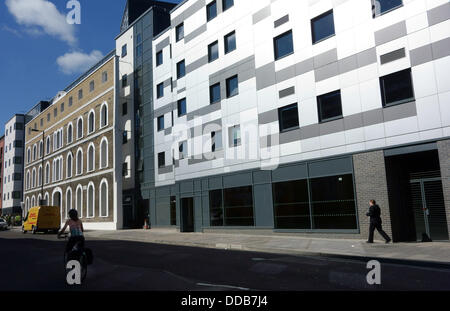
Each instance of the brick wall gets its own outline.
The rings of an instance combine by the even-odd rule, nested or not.
[[[369,227],[369,219],[366,215],[369,207],[369,200],[373,199],[376,200],[381,209],[382,214],[383,228],[388,235],[392,237],[392,233],[390,215],[387,183],[385,166],[384,151],[375,151],[367,153],[357,154],[353,156],[355,176],[356,192],[359,221],[361,237],[368,237]],[[374,238],[378,240],[382,239],[380,235],[376,233]]]
[[[449,156],[450,152],[450,140],[446,140],[444,141],[440,141],[437,143],[438,147],[439,157],[441,170],[441,174],[443,187],[443,191],[445,203],[448,231],[450,236],[450,160]]]

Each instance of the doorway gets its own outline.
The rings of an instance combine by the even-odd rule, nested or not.
[[[194,217],[194,199],[192,198],[185,198],[181,199],[181,213],[182,221],[181,232],[194,232],[195,230]]]

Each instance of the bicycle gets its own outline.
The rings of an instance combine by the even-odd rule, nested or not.
[[[71,272],[71,270],[67,268],[67,263],[70,261],[75,260],[79,262],[80,263],[81,271],[81,283],[83,283],[87,275],[88,258],[84,248],[81,246],[81,242],[79,241],[75,243],[75,244],[69,252],[67,252],[65,248],[64,250],[63,261],[64,265],[65,273],[66,276],[70,270]],[[60,235],[59,234],[58,239],[62,239],[61,236],[67,241],[68,233],[64,233]]]

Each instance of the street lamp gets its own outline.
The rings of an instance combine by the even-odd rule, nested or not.
[[[42,133],[42,149],[40,150],[42,153],[42,158],[41,163],[42,161],[41,167],[42,165],[41,174],[41,199],[39,203],[40,206],[47,205],[47,203],[45,199],[44,198],[44,162],[45,136],[45,131],[41,131],[32,128],[31,131],[34,132]]]

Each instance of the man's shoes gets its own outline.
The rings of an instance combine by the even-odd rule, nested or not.
[[[371,244],[375,243],[374,242],[366,241],[366,243]]]
[[[387,239],[389,240],[386,240],[386,244],[389,244],[391,241],[391,239]]]

